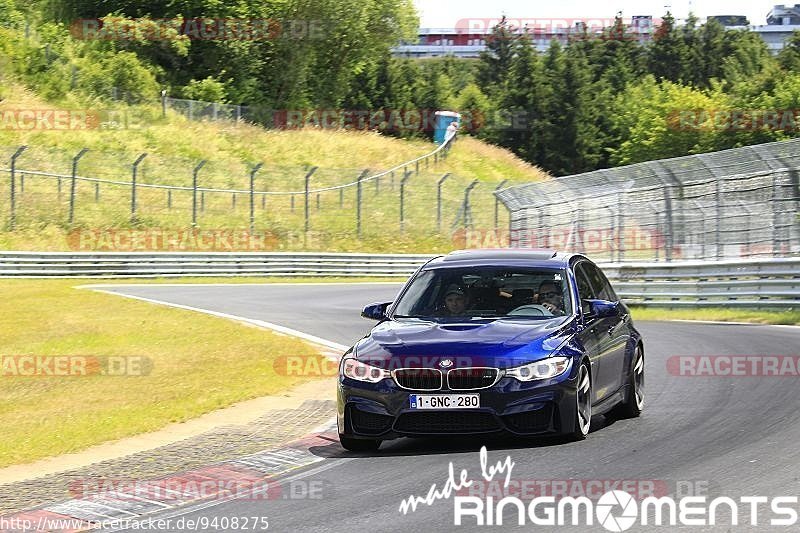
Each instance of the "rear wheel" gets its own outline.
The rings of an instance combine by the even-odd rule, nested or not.
[[[339,433],[339,439],[342,447],[350,451],[360,452],[377,451],[381,443],[381,440],[363,439],[358,439],[347,437]]]
[[[640,416],[643,410],[644,398],[644,361],[643,352],[641,346],[637,346],[634,353],[633,364],[631,372],[628,378],[628,392],[626,401],[619,406],[618,411],[620,417],[627,418],[634,418]]]
[[[576,404],[574,426],[573,432],[569,436],[574,440],[584,440],[590,431],[592,411],[591,395],[592,389],[591,380],[588,365],[582,364],[579,370],[578,375],[576,395]]]

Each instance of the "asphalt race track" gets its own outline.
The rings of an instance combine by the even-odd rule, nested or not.
[[[695,487],[700,495],[704,489],[709,496],[798,496],[800,489],[800,383],[797,377],[691,377],[669,374],[666,360],[675,355],[798,355],[800,351],[800,328],[743,325],[637,322],[646,346],[646,395],[644,415],[636,420],[593,419],[593,431],[587,440],[576,443],[553,441],[486,440],[490,465],[509,456],[515,462],[511,480],[651,480],[675,494],[678,488]],[[453,501],[441,500],[405,515],[398,511],[401,501],[411,495],[425,496],[432,483],[441,488],[448,476],[448,463],[452,461],[456,471],[467,468],[471,479],[480,479],[479,450],[484,441],[480,439],[417,440],[405,439],[384,443],[377,454],[346,453],[336,442],[310,450],[326,459],[292,475],[295,479],[320,480],[326,487],[320,499],[279,499],[271,501],[234,501],[199,510],[187,509],[185,516],[269,516],[269,531],[414,531],[486,530],[469,523],[456,529],[453,524]],[[389,284],[329,285],[147,286],[114,288],[109,290],[276,323],[349,346],[367,331],[371,324],[358,315],[364,304],[392,300],[400,286]],[[492,528],[551,531],[570,529],[535,526],[529,522],[524,526]],[[630,530],[671,531],[675,527],[645,528],[637,524]],[[718,526],[715,531],[743,531],[751,527]],[[683,526],[681,530],[704,531],[712,528]],[[606,531],[596,523],[582,531]],[[758,530],[781,529],[758,526]]]

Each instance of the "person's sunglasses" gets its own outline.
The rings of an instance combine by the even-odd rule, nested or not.
[[[557,296],[560,294],[556,292],[544,292],[539,294],[541,295],[539,296],[547,298]]]

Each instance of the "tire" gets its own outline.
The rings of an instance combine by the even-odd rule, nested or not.
[[[362,452],[377,451],[381,443],[381,440],[365,439],[358,439],[347,437],[339,433],[339,440],[342,447],[349,451]]]
[[[576,406],[573,431],[568,435],[569,439],[575,441],[584,440],[589,434],[591,424],[592,408],[591,396],[592,392],[591,378],[589,368],[587,364],[581,364],[578,375],[576,394]]]
[[[619,405],[617,411],[619,418],[635,418],[640,416],[642,412],[644,404],[644,359],[643,352],[640,345],[637,345],[634,354],[633,362],[631,371],[628,377],[628,393],[625,402]]]

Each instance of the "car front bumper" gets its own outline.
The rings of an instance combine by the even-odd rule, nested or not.
[[[522,436],[549,435],[572,432],[575,420],[577,372],[574,363],[565,374],[549,380],[522,382],[510,377],[502,377],[493,387],[468,391],[443,390],[435,391],[412,391],[400,388],[390,377],[374,384],[362,382],[340,377],[338,387],[338,430],[345,437],[387,440],[408,436],[474,435],[504,433]],[[410,409],[410,396],[425,394],[469,394],[480,393],[480,408],[456,409]]]

